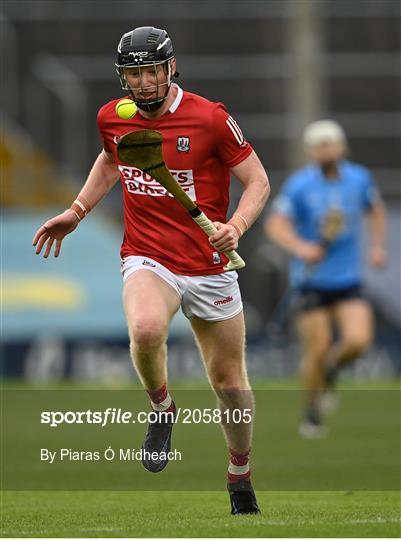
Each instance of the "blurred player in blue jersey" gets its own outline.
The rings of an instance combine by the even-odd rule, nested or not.
[[[305,415],[300,425],[300,434],[305,437],[314,438],[324,436],[327,430],[322,424],[320,415],[324,408],[329,406],[334,396],[332,391],[338,370],[345,364],[361,355],[370,345],[373,335],[373,320],[370,306],[364,296],[362,285],[362,264],[361,229],[365,213],[370,219],[370,241],[369,263],[379,269],[386,264],[385,238],[386,224],[385,208],[371,174],[365,167],[346,160],[347,144],[344,131],[337,123],[327,120],[311,123],[304,131],[304,144],[310,163],[290,176],[273,203],[273,210],[266,222],[266,231],[269,236],[293,255],[290,271],[290,282],[299,295],[297,325],[303,353],[302,373],[307,399]],[[333,342],[333,326],[338,329],[338,340]]]

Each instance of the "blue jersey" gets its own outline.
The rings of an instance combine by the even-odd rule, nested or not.
[[[321,243],[325,238],[328,242],[325,258],[310,270],[300,258],[294,257],[291,262],[290,277],[293,286],[305,286],[323,289],[341,289],[360,283],[362,279],[362,265],[361,228],[364,213],[372,207],[378,199],[379,195],[371,174],[365,167],[343,160],[338,166],[338,178],[326,178],[318,165],[309,165],[290,176],[273,203],[274,211],[288,217],[292,222],[299,236],[308,241]]]

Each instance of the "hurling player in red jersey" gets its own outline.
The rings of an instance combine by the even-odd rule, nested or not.
[[[171,81],[176,74],[176,62],[171,41],[165,30],[149,27],[141,27],[124,34],[119,43],[116,67],[123,88],[138,107],[138,113],[130,120],[121,119],[115,114],[116,99],[103,106],[97,115],[104,148],[96,160],[85,184],[70,209],[46,222],[33,237],[37,254],[44,248],[44,257],[48,257],[55,242],[54,255],[59,255],[63,239],[109,191],[119,178],[123,188],[125,229],[121,252],[124,287],[123,297],[130,338],[133,362],[142,383],[149,395],[152,408],[159,414],[159,421],[149,425],[143,449],[143,464],[150,471],[159,472],[166,466],[176,408],[167,388],[167,364],[166,345],[169,323],[180,306],[190,321],[212,386],[217,396],[222,411],[254,411],[254,402],[246,371],[244,348],[245,331],[241,297],[235,272],[223,272],[227,259],[224,252],[237,248],[239,239],[259,216],[269,194],[269,184],[264,168],[235,121],[222,105],[183,90]],[[213,222],[219,231],[209,239],[187,213],[150,175],[118,161],[116,143],[123,134],[140,129],[156,129],[163,134],[163,148],[166,164],[183,188]],[[253,423],[244,415],[244,422],[222,424],[229,453],[228,484],[232,514],[250,514],[260,512],[250,480],[249,458]],[[227,221],[230,173],[243,185],[243,194],[232,217]],[[158,459],[150,457],[151,452],[156,452]]]

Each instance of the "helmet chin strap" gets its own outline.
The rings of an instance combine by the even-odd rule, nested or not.
[[[133,100],[139,109],[140,109],[147,112],[153,112],[157,110],[162,106],[166,99],[167,98],[168,92],[167,93],[165,97],[161,98],[159,98],[153,101],[139,100],[135,98],[134,94],[130,87],[129,91],[130,95],[131,95]]]

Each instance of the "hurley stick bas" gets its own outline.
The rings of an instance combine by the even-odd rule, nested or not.
[[[197,224],[209,237],[218,231],[210,220],[191,199],[174,178],[166,166],[163,158],[162,145],[162,134],[154,130],[141,130],[128,133],[121,137],[117,145],[117,152],[119,160],[124,163],[135,167],[150,175],[156,180],[186,209]],[[244,261],[235,250],[224,252],[229,259],[228,263],[224,268],[225,271],[229,271],[241,269],[246,265]]]

